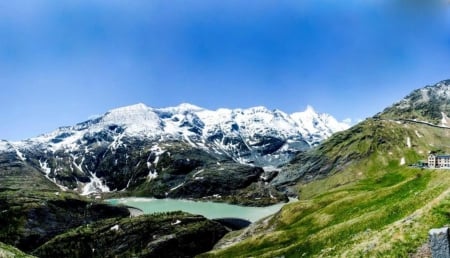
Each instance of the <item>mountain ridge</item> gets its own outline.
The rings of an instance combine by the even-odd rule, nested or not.
[[[413,91],[403,99],[386,108],[374,117],[388,119],[407,119],[420,122],[427,122],[436,125],[446,127],[450,127],[450,120],[448,117],[450,114],[450,105],[449,101],[450,97],[450,80],[444,80],[432,85],[428,85],[422,88]]]
[[[253,184],[259,181],[258,177],[269,178],[276,176],[273,172],[253,169],[244,167],[275,167],[288,161],[299,151],[305,151],[337,131],[345,129],[349,126],[339,122],[328,114],[319,114],[310,106],[303,112],[299,112],[289,115],[279,110],[270,110],[262,106],[245,109],[227,109],[223,108],[213,111],[190,104],[183,103],[176,107],[154,108],[139,103],[134,105],[111,109],[103,115],[72,126],[61,127],[55,131],[22,141],[15,142],[1,141],[0,151],[14,153],[18,159],[40,171],[46,178],[64,189],[74,189],[85,195],[97,192],[122,191],[130,188],[161,197],[186,197],[185,195],[200,197],[202,194],[221,195],[238,189],[219,190],[215,193],[210,192],[206,184],[200,184],[199,177],[207,180],[221,180],[216,174],[220,173],[229,174],[239,178],[246,173],[252,174],[251,181],[241,178],[245,184],[235,184],[241,187],[250,187],[251,191],[270,193],[271,190],[257,190]],[[203,177],[193,176],[203,169],[207,171]],[[195,195],[191,195],[185,190],[194,188]],[[149,191],[141,185],[147,185],[154,190]],[[198,190],[197,185],[204,185]],[[225,169],[229,172],[219,172]]]
[[[330,128],[325,128],[331,131],[337,131],[347,129],[350,125],[344,122],[339,122],[329,114],[316,112],[312,106],[308,105],[304,111],[288,114],[278,109],[270,110],[263,106],[258,106],[244,109],[240,108],[233,109],[221,108],[215,110],[211,110],[187,103],[182,103],[178,106],[161,108],[156,108],[150,107],[142,103],[111,109],[102,115],[95,118],[84,121],[73,126],[62,126],[52,132],[43,134],[23,140],[17,141],[9,141],[5,139],[1,141],[7,141],[11,143],[18,143],[24,141],[37,140],[38,138],[52,134],[59,130],[84,128],[84,127],[95,124],[114,124],[114,123],[126,125],[140,124],[145,127],[147,125],[149,129],[161,129],[162,124],[158,124],[159,120],[165,116],[170,115],[176,115],[188,113],[193,114],[202,113],[202,119],[210,119],[208,123],[220,123],[220,119],[230,119],[229,115],[232,119],[243,114],[247,115],[270,114],[276,117],[280,117],[299,127],[298,129],[303,129],[301,125],[307,124],[310,130],[315,128],[311,124],[325,121],[331,124]],[[300,133],[308,134],[308,130],[301,130]],[[145,128],[132,128],[143,130]],[[318,132],[312,131],[311,134]],[[326,135],[329,136],[329,131]]]

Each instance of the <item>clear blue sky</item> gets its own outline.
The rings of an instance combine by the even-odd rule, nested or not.
[[[450,77],[450,15],[448,2],[427,0],[296,0],[292,1],[240,0],[172,0],[136,0],[130,1],[108,0],[41,0],[0,1],[0,139],[19,140],[54,130],[60,126],[71,125],[113,108],[141,102],[154,107],[172,106],[187,102],[213,110],[221,107],[240,108],[262,105],[290,113],[304,110],[308,104],[341,120],[347,118],[356,120],[371,116],[415,89]]]

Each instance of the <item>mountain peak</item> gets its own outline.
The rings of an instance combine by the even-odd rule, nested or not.
[[[450,99],[450,80],[444,80],[434,85],[426,87],[425,89],[430,88],[430,90],[431,90],[435,91],[438,96],[448,98],[446,99]]]
[[[326,132],[326,136],[330,136],[332,133],[348,129],[350,127],[348,123],[342,122],[338,122],[335,118],[328,114],[324,113],[317,113],[311,105],[307,105],[305,111],[301,112],[297,112],[290,115],[299,126],[305,128],[309,132],[319,132],[323,134]]]
[[[433,85],[429,85],[423,88],[415,90],[403,99],[387,108],[381,113],[377,114],[378,117],[389,119],[407,119],[414,120],[440,125],[443,120],[450,114],[450,107],[448,104],[450,101],[450,80],[444,80]]]
[[[189,103],[181,103],[181,104],[177,106],[177,107],[181,109],[192,110],[197,110],[204,109],[200,107]]]
[[[291,116],[296,117],[300,117],[304,118],[308,117],[310,118],[315,117],[319,115],[311,105],[307,105],[306,109],[305,110],[300,112],[296,112],[292,114],[291,115]]]
[[[304,112],[312,113],[316,113],[315,109],[310,105],[307,105],[306,110]]]
[[[247,109],[245,109],[243,110],[251,113],[263,113],[270,112],[269,109],[268,109],[264,106],[254,106],[256,107],[251,107]]]
[[[311,105],[307,105],[306,109],[305,110],[301,112],[297,112],[297,114],[301,114],[301,116],[306,117],[315,117],[319,115],[318,111],[317,113],[316,111]]]
[[[203,108],[189,103],[182,103],[177,106],[171,107],[161,108],[157,110],[167,111],[171,112],[180,113],[188,111],[199,111],[204,110]]]
[[[123,113],[141,111],[148,111],[150,108],[146,105],[142,103],[137,103],[137,104],[121,107],[112,109],[107,112],[110,113]]]
[[[107,124],[128,125],[127,128],[134,132],[137,131],[157,129],[159,125],[159,118],[157,114],[155,114],[154,110],[142,103],[137,104],[113,109],[106,113],[101,119],[101,124]]]
[[[447,80],[443,80],[434,85],[431,86],[440,87],[444,87],[442,86],[446,87],[444,86],[449,87],[450,85],[450,79],[445,79]]]

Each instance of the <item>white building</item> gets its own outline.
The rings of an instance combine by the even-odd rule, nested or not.
[[[428,166],[431,168],[450,168],[450,155],[442,155],[430,154],[428,158]]]

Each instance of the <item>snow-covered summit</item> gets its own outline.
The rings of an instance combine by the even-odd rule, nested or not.
[[[335,132],[345,130],[349,128],[349,124],[342,122],[338,122],[335,118],[328,114],[324,113],[320,114],[315,111],[313,107],[308,105],[305,111],[291,114],[292,119],[296,122],[301,131],[303,135],[313,134],[314,135],[322,135],[325,139]]]
[[[152,108],[146,106],[145,104],[139,103],[139,104],[123,107],[111,110],[104,115],[100,120],[99,124],[103,126],[114,125],[121,125],[126,126],[127,133],[136,133],[149,132],[147,133],[161,132],[160,117],[156,114]]]
[[[188,111],[200,111],[204,109],[202,108],[192,104],[186,103],[181,103],[180,105],[173,107],[169,107],[157,109],[157,110],[161,111],[178,113],[182,113]]]
[[[328,114],[319,114],[309,105],[304,112],[300,112],[290,115],[278,110],[270,110],[264,107],[256,107],[245,109],[227,109],[223,108],[213,111],[185,103],[175,107],[161,108],[152,108],[141,103],[134,105],[113,109],[99,117],[70,127],[63,127],[51,133],[42,135],[28,140],[16,143],[19,147],[39,146],[50,151],[65,150],[72,151],[81,149],[94,142],[109,144],[113,148],[117,148],[125,137],[137,138],[159,142],[170,140],[179,140],[184,141],[194,146],[232,157],[238,161],[245,162],[254,161],[267,154],[272,154],[271,159],[282,158],[278,155],[283,152],[293,153],[297,151],[306,149],[325,139],[335,132],[349,128],[347,124],[339,122]]]

